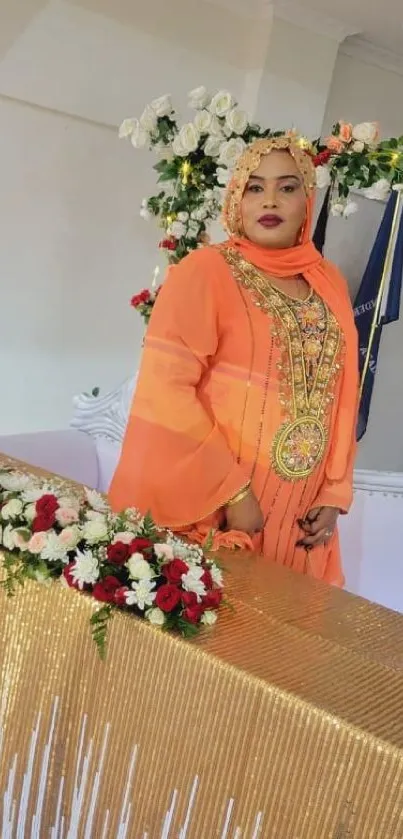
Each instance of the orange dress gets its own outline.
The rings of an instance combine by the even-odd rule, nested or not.
[[[307,270],[306,278],[312,287],[305,302],[294,300],[270,285],[265,274],[230,242],[221,248],[206,248],[193,253],[172,270],[159,296],[146,335],[139,377],[120,462],[110,490],[110,501],[115,510],[135,504],[142,512],[150,511],[159,525],[185,534],[201,543],[215,529],[214,548],[230,544],[261,550],[267,559],[340,586],[343,583],[337,531],[329,543],[308,552],[296,544],[302,535],[298,523],[313,507],[334,506],[347,512],[351,502],[354,455],[355,375],[351,374],[353,407],[340,399],[345,375],[346,335],[351,344],[354,340],[348,313],[348,328],[343,333],[335,309],[350,312],[345,283],[329,273],[333,283],[333,311]],[[265,519],[264,533],[253,544],[245,534],[221,533],[223,506],[250,479]],[[345,464],[336,473],[334,463],[344,463],[337,453],[346,450]]]

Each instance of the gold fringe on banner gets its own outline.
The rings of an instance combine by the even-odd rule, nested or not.
[[[403,839],[403,616],[247,555],[224,555],[226,594],[235,610],[221,609],[218,624],[190,643],[164,633],[128,615],[116,613],[110,627],[106,662],[100,662],[87,625],[96,603],[56,583],[46,587],[30,582],[11,600],[0,594],[0,742],[0,826],[2,839],[20,837],[93,839],[259,839]]]

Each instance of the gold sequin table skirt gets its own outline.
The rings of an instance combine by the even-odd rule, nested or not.
[[[401,839],[403,835],[403,616],[244,554],[224,555],[226,592],[234,610],[222,609],[218,624],[191,643],[165,633],[119,612],[110,625],[107,659],[101,663],[87,625],[95,605],[89,598],[55,584],[45,587],[30,582],[11,600],[0,594],[0,839],[17,837],[101,839],[224,839]]]

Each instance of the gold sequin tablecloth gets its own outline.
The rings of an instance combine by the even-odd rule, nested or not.
[[[18,837],[100,839],[224,839],[401,839],[403,835],[403,616],[247,555],[223,556],[227,596],[234,608],[221,611],[218,625],[190,643],[161,632],[132,617],[117,613],[110,627],[107,660],[100,662],[87,625],[94,606],[90,599],[55,584],[47,588],[30,582],[11,600],[1,591],[0,628],[0,815],[1,839]]]

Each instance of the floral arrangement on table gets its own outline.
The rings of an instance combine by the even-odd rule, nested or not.
[[[160,245],[172,265],[207,242],[209,225],[220,216],[223,198],[223,188],[227,185],[236,162],[246,146],[257,138],[274,137],[287,133],[292,134],[299,145],[312,155],[317,171],[318,188],[328,187],[331,213],[346,218],[356,211],[357,206],[350,198],[351,189],[360,189],[369,198],[385,198],[393,184],[403,181],[403,137],[380,141],[378,125],[372,121],[354,125],[338,121],[330,136],[323,141],[311,141],[292,130],[288,132],[265,129],[249,121],[248,115],[240,108],[230,92],[223,90],[211,96],[203,86],[189,92],[188,103],[195,116],[181,127],[170,96],[163,96],[148,104],[140,118],[124,119],[119,130],[119,136],[130,140],[135,149],[149,148],[157,154],[158,160],[154,167],[161,187],[157,194],[143,200],[140,213],[145,220],[155,219],[162,230]],[[130,301],[147,323],[159,289],[155,284],[151,290],[145,289]]]
[[[199,547],[187,544],[170,534],[158,532],[150,516],[143,517],[134,508],[115,515],[102,496],[93,490],[66,490],[66,484],[56,480],[48,482],[13,470],[1,469],[0,474],[0,549],[3,567],[1,584],[10,596],[14,594],[17,586],[28,579],[48,584],[55,580],[90,595],[102,605],[91,617],[92,633],[100,653],[104,657],[107,626],[114,607],[130,612],[163,629],[176,630],[186,637],[194,635],[202,625],[209,626],[215,623],[223,592],[221,571],[216,563],[206,558]]]

